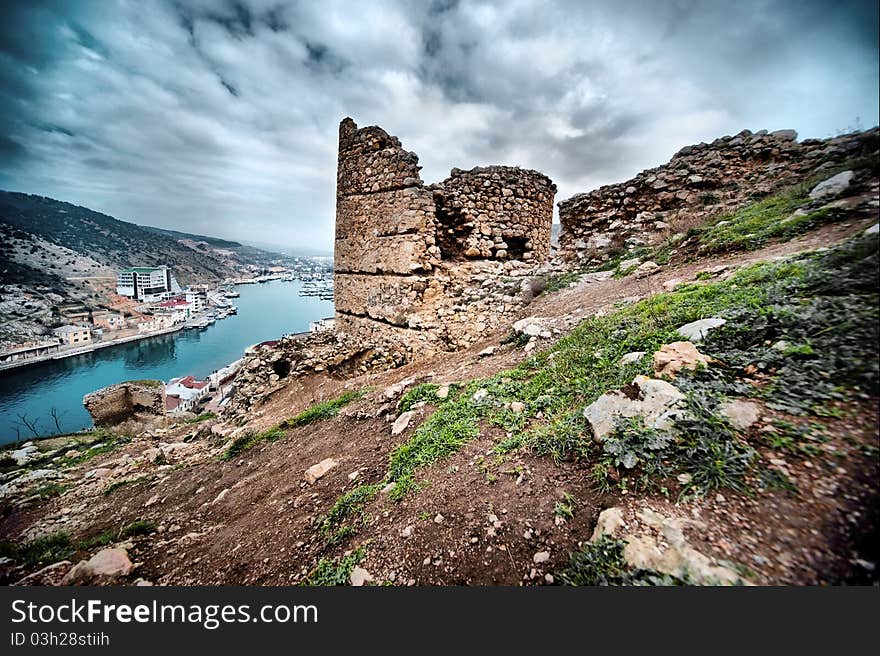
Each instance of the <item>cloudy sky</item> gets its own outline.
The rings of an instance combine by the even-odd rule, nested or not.
[[[360,125],[380,124],[419,154],[426,182],[442,180],[451,168],[503,163],[542,170],[558,184],[557,201],[665,162],[681,146],[748,129],[796,128],[802,137],[823,137],[878,124],[878,11],[876,1],[689,0],[455,1],[286,2],[277,0],[122,0],[78,1],[0,0],[0,188],[60,198],[139,223],[274,244],[331,247],[338,121],[349,115]]]

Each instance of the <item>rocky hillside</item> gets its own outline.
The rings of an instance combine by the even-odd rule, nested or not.
[[[131,266],[169,265],[182,285],[197,282],[211,283],[241,273],[246,265],[268,266],[281,260],[283,256],[225,240],[139,226],[88,209],[45,197],[0,191],[0,346],[37,338],[57,319],[51,309],[63,303],[81,303],[91,308],[104,304],[115,289],[116,269]]]
[[[181,233],[177,235],[119,220],[96,211],[49,198],[12,192],[0,192],[0,229],[4,237],[4,258],[51,275],[65,270],[64,265],[77,265],[75,270],[84,276],[102,270],[131,266],[155,266],[166,264],[173,268],[182,283],[198,280],[207,282],[219,280],[234,273],[238,264],[244,264],[233,256],[242,246],[237,243]],[[67,257],[60,262],[52,257],[51,246],[64,249]]]
[[[878,583],[878,401],[880,397],[878,290],[878,184],[876,160],[828,171],[647,245],[636,245],[597,265],[556,267],[522,285],[523,300],[501,328],[473,346],[385,370],[366,365],[377,355],[331,334],[309,343],[268,345],[247,358],[231,410],[129,435],[113,428],[28,445],[5,457],[0,491],[3,575],[8,583],[302,584],[649,585]]]

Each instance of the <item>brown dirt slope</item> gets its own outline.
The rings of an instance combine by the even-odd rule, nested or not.
[[[590,539],[601,510],[618,506],[628,527],[646,526],[645,509],[687,522],[684,532],[690,545],[714,561],[735,568],[747,581],[759,584],[807,584],[877,580],[868,558],[876,554],[877,500],[877,399],[842,403],[819,456],[785,463],[788,479],[797,482],[797,494],[777,488],[750,495],[724,490],[677,504],[674,480],[665,492],[637,493],[616,486],[601,492],[589,475],[591,463],[560,462],[522,448],[499,458],[491,450],[505,431],[488,423],[458,452],[418,471],[419,490],[395,502],[385,490],[366,502],[360,530],[330,545],[316,526],[346,490],[383,481],[392,449],[408,440],[433,407],[417,408],[406,430],[392,436],[398,396],[390,399],[384,390],[400,381],[452,383],[488,376],[516,365],[532,354],[519,346],[501,343],[510,331],[507,327],[474,348],[357,379],[337,380],[319,374],[298,379],[271,397],[251,418],[246,430],[261,432],[321,401],[334,398],[344,390],[371,390],[330,419],[286,431],[280,439],[266,440],[228,461],[218,457],[239,429],[217,420],[177,427],[133,440],[66,471],[64,494],[42,501],[26,493],[3,499],[0,535],[13,543],[63,530],[73,538],[73,563],[95,551],[83,541],[109,532],[127,547],[136,567],[127,582],[139,577],[157,584],[242,584],[283,585],[303,582],[323,559],[339,559],[366,545],[361,565],[376,584],[415,585],[547,584],[568,563],[569,555]],[[575,286],[537,298],[529,308],[529,315],[552,318],[553,338],[540,343],[543,349],[588,316],[611,309],[620,299],[658,294],[669,279],[695,280],[702,271],[721,278],[741,266],[838,243],[876,222],[875,207],[792,240],[749,252],[665,266],[647,277],[586,276]],[[8,584],[39,568],[37,562],[24,566],[12,560],[0,566]],[[328,457],[339,463],[312,485],[303,480],[305,470]],[[137,520],[153,523],[157,531],[125,539],[119,530]],[[45,583],[56,580],[48,573],[32,580]],[[570,516],[558,511],[559,504],[570,504]],[[491,355],[479,355],[488,345],[497,347]]]

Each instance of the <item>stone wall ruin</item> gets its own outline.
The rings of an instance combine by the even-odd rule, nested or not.
[[[877,151],[878,129],[822,140],[811,139],[798,142],[795,130],[785,130],[769,133],[765,130],[755,133],[745,130],[734,136],[721,137],[709,144],[703,143],[682,148],[667,164],[641,172],[631,180],[574,196],[558,203],[561,227],[559,253],[564,260],[577,265],[595,264],[629,248],[652,243],[675,228],[679,219],[686,218],[688,225],[700,225],[710,217],[733,211],[775,191],[831,169],[852,158]]]
[[[366,344],[387,344],[410,354],[454,349],[471,342],[497,323],[499,317],[515,302],[520,282],[515,273],[543,263],[550,258],[550,238],[555,185],[545,175],[531,170],[499,166],[475,168],[468,171],[454,169],[445,181],[427,187],[421,180],[417,155],[404,149],[398,139],[376,126],[360,128],[348,117],[340,123],[336,213],[335,272],[336,328],[361,339]],[[513,283],[499,279],[495,295],[472,296],[489,277],[509,273]]]

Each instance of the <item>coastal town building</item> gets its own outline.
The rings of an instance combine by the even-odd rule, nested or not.
[[[206,309],[208,304],[207,291],[200,289],[188,289],[184,291],[184,297],[186,301],[191,306],[190,310],[191,314],[198,314],[202,312]]]
[[[168,329],[174,326],[176,322],[175,321],[173,315],[161,314],[156,314],[151,318],[140,322],[137,327],[139,333],[143,334],[147,333],[156,332]]]
[[[130,298],[146,302],[153,302],[160,301],[172,294],[180,291],[179,285],[167,266],[158,267],[134,267],[120,271],[117,275],[117,294]]]
[[[161,302],[154,306],[154,312],[157,314],[165,314],[173,316],[175,323],[184,321],[190,318],[196,313],[193,308],[192,304],[185,300],[181,295]]]
[[[192,411],[209,392],[209,381],[200,381],[191,376],[186,377],[172,378],[165,386],[166,410],[170,414]]]
[[[60,340],[55,340],[26,344],[22,344],[16,347],[0,352],[0,365],[11,365],[15,363],[35,358],[49,356],[60,351]]]
[[[124,315],[106,310],[96,310],[92,312],[92,322],[96,327],[112,331],[120,330],[126,327],[126,321]]]
[[[90,328],[81,326],[71,325],[66,325],[53,330],[54,335],[59,339],[62,345],[67,346],[74,346],[88,344],[92,343],[92,333]]]

